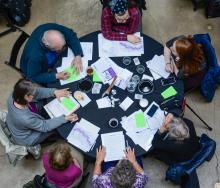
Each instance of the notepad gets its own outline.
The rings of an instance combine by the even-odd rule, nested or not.
[[[75,101],[73,101],[69,98],[67,97],[63,97],[63,99],[61,99],[61,104],[65,106],[68,110],[72,110],[76,105],[77,104],[73,102]]]
[[[170,87],[166,89],[166,90],[161,93],[162,97],[165,99],[166,99],[173,96],[177,94],[177,92],[173,86],[170,86]]]
[[[73,81],[77,79],[77,74],[74,68],[72,67],[73,66],[69,67],[65,69],[64,70],[64,71],[69,73],[70,75],[70,77],[66,80],[71,81]]]
[[[94,69],[93,76],[93,82],[102,82],[101,78],[99,76],[95,70]]]
[[[61,97],[59,102],[58,99],[55,99],[50,102],[44,106],[44,107],[48,114],[51,118],[58,117],[62,115],[66,115],[66,116],[72,113],[77,110],[80,106],[78,102],[71,96],[67,97]]]
[[[144,115],[144,113],[142,112],[137,112],[135,115],[136,127],[138,128],[142,128],[146,127],[146,121]]]

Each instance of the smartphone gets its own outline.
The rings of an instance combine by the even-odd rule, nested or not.
[[[163,79],[161,80],[162,86],[170,85],[175,83],[176,81],[175,77],[168,77],[167,79]]]
[[[151,116],[149,117],[153,117],[153,116],[157,110],[158,108],[158,106],[154,105],[156,104],[153,104],[147,113],[147,115]]]

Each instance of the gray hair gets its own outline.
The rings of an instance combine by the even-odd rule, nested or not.
[[[113,169],[110,177],[111,183],[113,187],[114,188],[132,188],[132,187],[135,182],[136,178],[136,172],[131,163],[130,162],[130,161],[123,159],[124,160],[119,161],[115,168]]]
[[[53,47],[54,45],[54,41],[52,36],[51,38],[51,34],[58,36],[64,43],[65,45],[65,39],[64,35],[60,32],[56,30],[48,30],[44,32],[42,39],[42,42],[46,45],[44,46]]]
[[[183,119],[174,117],[172,121],[170,122],[169,126],[169,130],[167,134],[168,137],[171,138],[175,139],[176,140],[181,141],[185,139],[189,138],[190,134],[189,136],[189,129],[185,122],[184,123]]]

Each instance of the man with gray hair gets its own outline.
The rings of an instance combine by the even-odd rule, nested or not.
[[[73,52],[75,57],[72,61],[72,65],[76,68],[74,69],[79,73],[82,69],[82,62],[81,58],[83,55],[82,49],[79,41],[75,32],[67,27],[53,23],[44,24],[39,26],[34,30],[26,44],[23,51],[20,62],[20,67],[24,75],[30,80],[34,82],[42,84],[46,84],[54,82],[57,80],[65,80],[69,78],[69,73],[65,72],[56,73],[48,71],[56,64],[59,57],[61,57],[68,46]]]

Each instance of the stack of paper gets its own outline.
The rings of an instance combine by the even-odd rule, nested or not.
[[[125,111],[132,105],[134,101],[128,97],[125,98],[125,99],[119,106]]]
[[[76,99],[80,104],[82,107],[86,106],[87,104],[91,102],[91,100],[86,93],[82,92],[81,91],[82,97],[80,99]]]
[[[58,67],[57,70],[58,73],[64,71],[68,72],[70,75],[70,77],[66,80],[60,80],[60,84],[63,85],[77,81],[83,78],[87,75],[86,70],[88,66],[88,59],[85,58],[87,57],[83,57],[82,60],[83,71],[78,74],[76,74],[76,70],[72,67],[72,62],[75,56],[70,48],[68,48],[68,53],[67,57],[63,57],[62,59],[62,63],[61,67]]]
[[[99,58],[100,57],[116,57],[135,56],[142,56],[140,55],[144,54],[144,48],[143,37],[140,37],[140,33],[138,33],[134,34],[138,36],[141,38],[141,42],[137,44],[133,44],[127,41],[112,41],[104,38],[102,34],[100,33],[98,36]]]
[[[96,100],[96,102],[98,106],[99,109],[103,108],[107,108],[112,107],[111,105],[111,101],[109,97],[107,95],[106,97]]]
[[[116,81],[114,85],[122,89],[125,89],[127,81],[132,77],[133,73],[130,71],[119,66],[109,58],[101,58],[93,64],[91,65],[93,68],[95,72],[96,76],[96,80],[99,81],[99,79],[98,79],[99,77],[104,84],[111,83],[114,77],[117,75],[117,77]]]
[[[98,131],[99,133],[100,128],[91,123],[86,120],[82,118],[80,121],[81,122],[76,123],[67,138],[68,142],[85,152],[88,152],[95,143],[98,136],[99,136]]]
[[[162,77],[164,78],[168,78],[168,77],[170,73],[166,72],[165,68],[166,64],[164,58],[164,56],[163,55],[157,56],[159,55],[155,55],[152,60],[151,60],[147,62],[146,63],[152,74],[152,75],[154,78],[156,80]]]
[[[139,110],[133,113],[122,121],[121,123],[123,128],[128,132],[139,132],[144,130],[148,128],[149,128],[149,126],[144,114],[142,110]]]
[[[164,111],[160,109],[159,105],[155,102],[152,102],[149,106],[145,111],[144,113],[147,120],[149,124],[149,128],[152,130],[156,130],[160,128],[162,125],[165,117],[164,112]],[[154,105],[158,106],[158,108],[154,115],[153,116],[153,117],[148,116],[147,113],[149,110],[150,108],[151,110],[152,105]]]
[[[124,155],[125,145],[125,140],[124,135],[122,131],[117,132],[111,133],[101,134],[102,144],[106,149],[106,156],[104,161],[106,162],[109,161],[121,160],[122,159],[126,156]]]
[[[72,113],[77,110],[80,106],[78,102],[71,96],[67,97],[62,97],[59,102],[58,99],[55,99],[50,102],[44,106],[44,107],[48,114],[51,118],[58,117],[62,115],[68,115]]]

